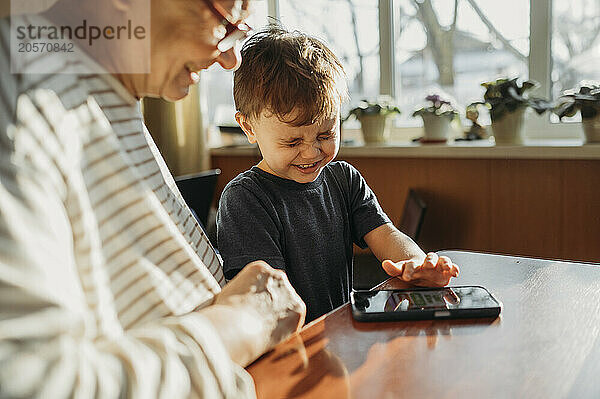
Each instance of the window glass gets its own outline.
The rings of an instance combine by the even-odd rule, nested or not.
[[[396,96],[403,112],[400,121],[405,125],[422,125],[420,118],[411,118],[411,111],[423,103],[427,94],[440,91],[447,94],[463,107],[474,101],[481,101],[484,90],[480,83],[502,77],[527,77],[529,42],[529,0],[418,0],[394,0],[394,24]],[[489,117],[482,113],[480,122],[488,123]]]
[[[552,32],[552,93],[554,98],[560,96],[564,90],[575,88],[583,80],[593,80],[600,81],[600,2],[596,0],[576,0],[566,1],[554,0],[552,12],[553,17]],[[580,121],[582,117],[578,114],[572,120]]]
[[[348,80],[351,102],[357,102],[364,98],[376,98],[379,93],[379,31],[378,0],[279,0],[281,22],[287,29],[296,29],[306,32],[319,38],[335,53],[342,63],[348,76]]]
[[[207,96],[207,100],[208,124],[220,126],[226,126],[230,125],[237,126],[234,119],[233,82],[233,72],[224,70],[219,64],[214,64],[208,70],[204,71],[201,78],[203,79],[202,85],[203,89],[206,88]],[[259,29],[267,24],[267,19],[268,9],[267,0],[254,0],[250,2],[251,8],[251,14],[245,21],[254,29]]]

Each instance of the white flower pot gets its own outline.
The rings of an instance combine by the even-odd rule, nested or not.
[[[582,123],[584,132],[585,140],[586,143],[600,143],[600,112],[595,117],[586,119],[582,119]]]
[[[522,107],[512,112],[507,112],[498,120],[492,121],[492,125],[491,125],[496,144],[504,145],[505,144],[516,144],[518,145],[523,143],[523,132],[524,118],[526,107]]]
[[[439,116],[434,114],[429,113],[421,114],[424,124],[424,132],[423,141],[447,141],[449,135],[450,129],[450,124],[452,120],[452,117],[448,115],[443,116]]]
[[[388,141],[389,137],[389,118],[385,115],[377,114],[379,115],[362,115],[360,118],[362,134],[365,143],[384,143]]]

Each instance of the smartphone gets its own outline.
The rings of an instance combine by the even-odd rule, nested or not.
[[[497,317],[500,313],[502,305],[488,290],[481,286],[457,286],[453,287],[433,288],[422,288],[395,290],[363,291],[351,291],[351,301],[353,316],[357,321],[388,321],[434,319],[493,317]]]

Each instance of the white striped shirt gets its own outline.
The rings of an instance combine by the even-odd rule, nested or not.
[[[59,53],[32,54],[22,66],[45,65],[48,75],[10,75],[9,21],[0,19],[0,277],[0,396],[83,397],[240,397],[255,396],[250,376],[231,361],[211,324],[193,310],[208,305],[225,281],[219,259],[176,188],[175,183],[143,123],[138,102],[109,74],[89,74],[98,68],[90,59]],[[38,16],[23,16],[23,23],[49,24]]]

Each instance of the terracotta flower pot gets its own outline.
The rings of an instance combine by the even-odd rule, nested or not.
[[[596,143],[600,142],[600,112],[593,118],[582,119],[582,123],[585,137],[585,143]]]
[[[507,112],[499,120],[493,120],[491,125],[496,144],[523,144],[523,132],[524,118],[526,107],[522,107],[512,112]]]
[[[362,115],[360,118],[361,127],[363,138],[365,143],[383,143],[388,141],[389,137],[389,118],[385,115],[379,114],[377,115]]]

